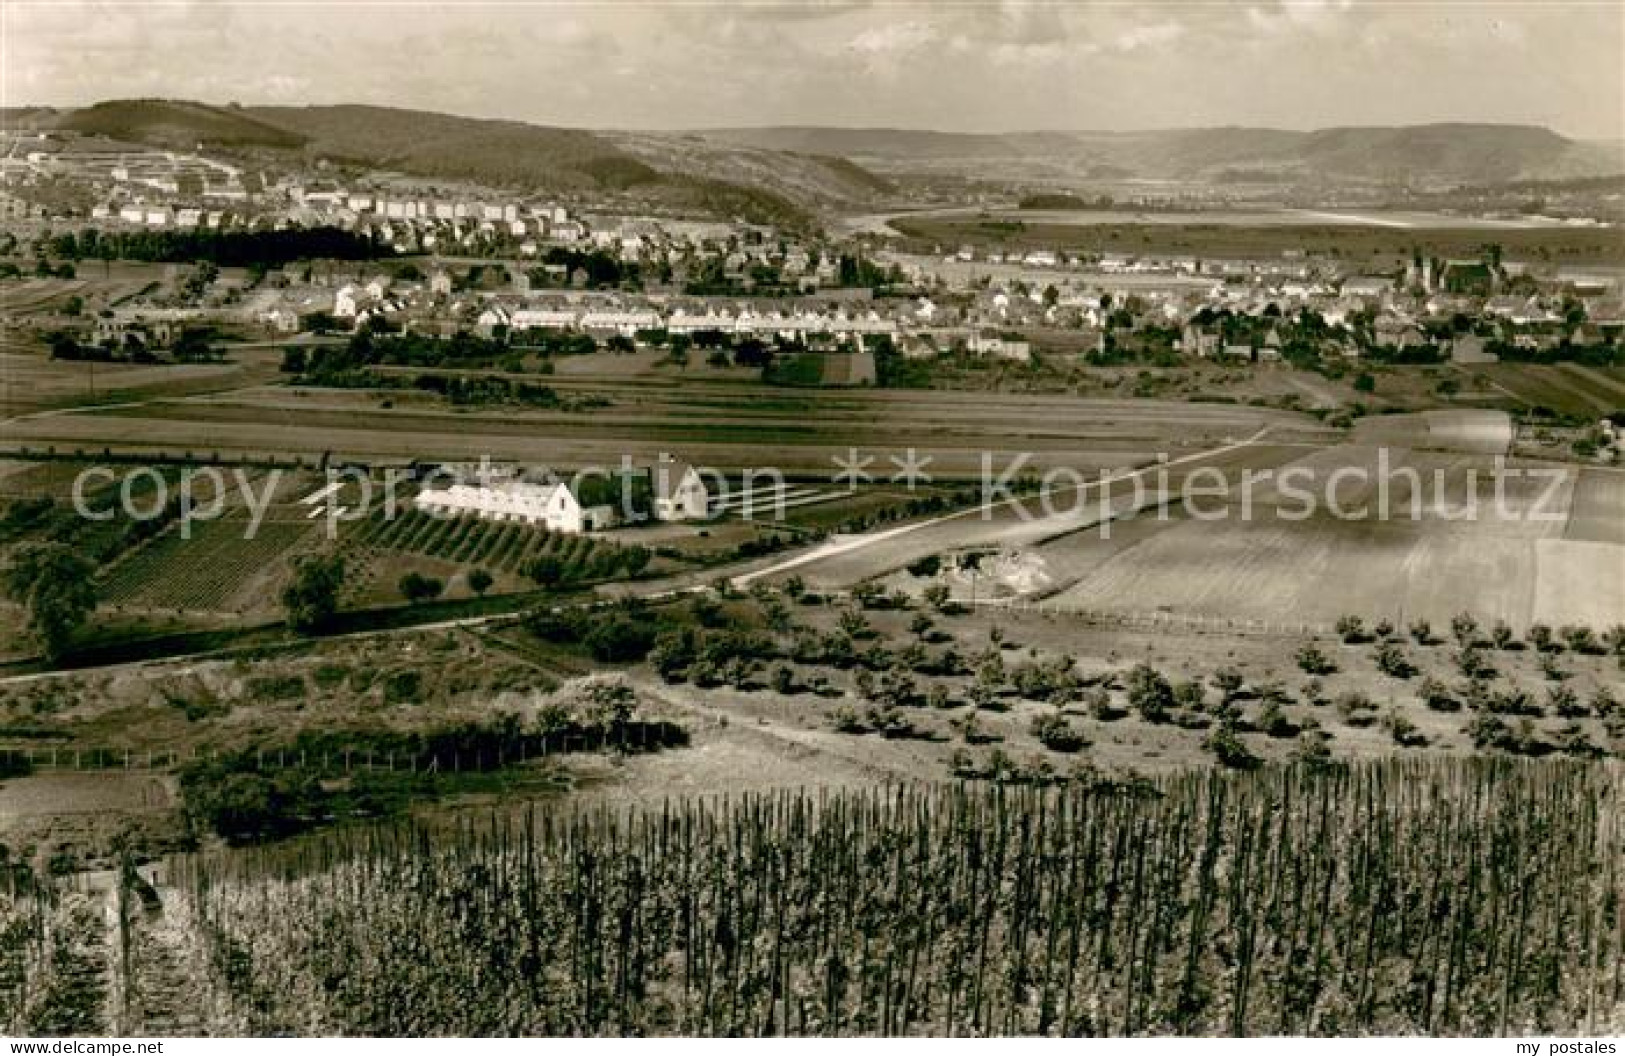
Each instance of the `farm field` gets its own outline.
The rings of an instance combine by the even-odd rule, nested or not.
[[[1370,261],[1373,268],[1403,262],[1419,244],[1444,257],[1472,258],[1490,239],[1503,247],[1506,259],[1574,264],[1619,264],[1625,261],[1625,243],[1612,228],[1498,228],[1493,231],[1457,226],[1378,227],[1346,223],[1238,223],[1132,222],[1089,224],[1022,220],[1020,226],[972,217],[921,217],[896,217],[890,224],[921,250],[967,245],[1005,251],[1016,248],[1105,253],[1174,254],[1221,258],[1228,257],[1278,258],[1282,250],[1293,249],[1309,254],[1340,254],[1345,260]]]
[[[1619,368],[1591,367],[1569,363],[1554,365],[1499,363],[1460,368],[1470,375],[1483,381],[1492,392],[1503,395],[1515,406],[1531,408],[1543,407],[1558,413],[1593,418],[1625,408],[1625,372]]]
[[[450,594],[468,596],[467,573],[479,567],[493,576],[493,592],[536,589],[526,570],[535,559],[546,558],[557,563],[558,587],[612,577],[648,563],[648,554],[639,547],[619,544],[615,531],[602,536],[564,534],[529,525],[491,521],[469,516],[443,519],[409,507],[391,518],[380,508],[363,520],[343,523],[338,551],[347,561],[345,598],[352,605],[400,603],[397,580],[410,570],[440,578]]]
[[[623,455],[646,460],[666,450],[695,464],[725,469],[772,466],[788,474],[828,479],[853,448],[876,457],[879,469],[911,447],[934,460],[929,472],[938,477],[978,478],[984,451],[1000,460],[1029,451],[1037,465],[1066,465],[1084,469],[1132,464],[1161,450],[1176,451],[1249,435],[1266,425],[1314,438],[1332,435],[1308,416],[1239,406],[902,391],[785,393],[756,387],[698,384],[675,387],[600,386],[577,393],[610,395],[611,407],[580,413],[513,411],[480,414],[379,408],[377,394],[299,397],[281,389],[23,419],[8,426],[8,440],[31,445],[100,446],[139,450],[279,451],[309,456],[331,451],[348,457],[403,460],[419,457],[512,459],[558,465],[616,464]]]
[[[1164,484],[1173,489],[1200,469],[1204,477],[1235,483],[1245,474],[1284,464],[1302,455],[1305,448],[1264,441],[1149,472],[1137,481],[1126,479],[1080,494],[1071,490],[1058,490],[1048,504],[1042,496],[1026,496],[1016,503],[988,511],[973,510],[931,520],[921,527],[891,530],[896,534],[852,549],[855,540],[838,538],[796,560],[795,566],[768,577],[777,581],[793,574],[822,589],[844,589],[862,581],[894,571],[922,556],[964,548],[1028,547],[1119,515],[1125,510],[1154,501]],[[1099,479],[1097,474],[1083,474],[1084,483]]]
[[[411,1034],[999,1035],[1569,1033],[1612,1005],[1617,927],[1580,931],[1566,944],[1541,931],[1519,938],[1513,919],[1601,920],[1615,892],[1607,855],[1618,849],[1607,819],[1619,799],[1618,775],[1608,771],[1393,764],[1325,778],[1286,774],[1236,780],[1209,776],[1160,783],[1154,796],[952,788],[740,799],[631,816],[483,817],[463,835],[400,827],[365,843],[330,841],[302,852],[200,856],[163,871],[157,898],[193,927],[163,943],[138,923],[94,945],[129,950],[131,1006],[144,1010],[140,967],[157,962],[216,965],[236,950],[232,981],[206,969],[207,986],[262,995],[254,1002],[228,996],[218,1017],[241,1016],[245,1033]],[[1527,853],[1550,865],[1522,882],[1492,836],[1512,825],[1527,833]],[[467,935],[469,905],[480,905],[488,926],[525,937],[512,943],[424,942],[415,936]],[[1400,1002],[1376,978],[1444,977],[1436,1004]],[[352,957],[374,967],[297,1001],[290,997],[328,965]],[[547,975],[561,995],[491,981]],[[524,905],[563,926],[528,931]],[[1089,1002],[1071,999],[1079,975],[1095,980]],[[725,948],[693,942],[692,934],[734,936]],[[1303,984],[1311,960],[1325,973],[1318,985]],[[468,1000],[498,990],[513,995],[503,1002]],[[745,987],[749,978],[782,979],[782,986]],[[376,978],[412,979],[411,986],[373,986]],[[1123,883],[1125,857],[1140,882]],[[829,961],[854,966],[830,978]]]
[[[226,362],[153,365],[55,361],[39,350],[25,350],[14,344],[0,343],[0,416],[8,420],[0,439],[10,444],[22,416],[82,407],[121,405],[133,401],[198,394],[260,384],[276,377],[280,353],[266,350],[234,350]]]
[[[240,509],[194,526],[188,540],[175,527],[119,562],[109,573],[101,591],[103,603],[120,612],[126,608],[241,615],[275,609],[276,588],[289,571],[288,558],[312,538],[313,526],[299,507],[273,507],[250,537],[250,516]]]
[[[1609,543],[1625,546],[1625,472],[1597,467],[1586,467],[1579,470],[1573,491],[1571,506],[1564,533],[1564,539]]]
[[[309,517],[310,508],[298,502],[320,479],[304,472],[247,475],[247,486],[263,506],[257,521],[249,508],[240,483],[229,474],[225,509],[217,516],[192,522],[186,538],[177,523],[114,563],[104,575],[100,590],[103,605],[115,614],[148,612],[176,615],[254,616],[269,617],[276,611],[278,591],[291,569],[292,557],[314,546],[323,522]]]
[[[1345,612],[1394,619],[1421,617],[1440,622],[1463,610],[1521,627],[1534,622],[1612,624],[1625,615],[1625,548],[1614,542],[1566,542],[1603,534],[1613,488],[1588,479],[1594,472],[1559,467],[1551,479],[1510,478],[1499,509],[1489,461],[1479,456],[1387,449],[1394,474],[1386,521],[1377,515],[1341,517],[1324,508],[1308,519],[1277,516],[1303,507],[1279,493],[1257,497],[1258,515],[1244,521],[1234,496],[1222,519],[1201,520],[1178,514],[1137,536],[1133,546],[1098,547],[1088,531],[1057,541],[1038,553],[1078,579],[1048,601],[1058,608],[1113,612],[1168,612],[1221,619],[1294,620],[1327,626]],[[1301,489],[1323,495],[1332,475],[1347,467],[1363,467],[1372,483],[1381,477],[1375,448],[1337,448],[1292,464],[1308,474]],[[1355,512],[1380,500],[1375,484],[1338,488],[1340,509]],[[1422,487],[1416,494],[1399,474],[1408,467],[1419,472]],[[1466,520],[1476,498],[1477,516]]]

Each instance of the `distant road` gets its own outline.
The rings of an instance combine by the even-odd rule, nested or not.
[[[1019,495],[984,503],[978,506],[888,529],[833,540],[809,552],[733,577],[730,581],[735,587],[743,587],[759,579],[780,574],[836,557],[851,554],[885,542],[939,525],[971,517],[986,517],[996,510],[1017,507],[1033,500],[1033,495]],[[1073,493],[1081,498],[1096,490],[1113,487],[1180,465],[1212,459],[1256,444],[1269,433],[1271,427],[1265,426],[1248,438],[1134,470],[1117,473],[1107,478],[1056,490],[1056,494]],[[1028,533],[1046,534],[1046,528],[1062,531],[1077,526],[1078,508],[1075,504],[1071,509],[1052,513],[1021,523]]]

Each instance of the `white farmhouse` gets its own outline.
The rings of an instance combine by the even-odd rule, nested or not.
[[[336,290],[333,311],[334,318],[354,318],[358,312],[359,290],[352,284],[347,284]]]
[[[418,508],[439,515],[471,515],[492,521],[522,523],[564,533],[575,534],[607,527],[615,521],[613,506],[583,506],[571,486],[561,483],[540,484],[522,481],[508,481],[489,485],[454,484],[448,488],[421,491],[414,501]]]
[[[650,470],[654,518],[663,521],[674,521],[706,518],[709,512],[709,489],[695,467],[663,455]]]

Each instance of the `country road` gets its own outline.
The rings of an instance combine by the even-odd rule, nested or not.
[[[844,586],[897,567],[913,559],[950,546],[983,545],[1030,545],[1051,537],[1091,525],[1118,512],[1111,504],[1115,488],[1174,468],[1200,462],[1210,462],[1258,444],[1271,430],[1267,425],[1248,438],[1101,479],[1053,489],[1045,501],[1028,494],[994,499],[978,506],[887,529],[830,540],[813,550],[734,577],[729,582],[741,588],[755,581],[820,564],[835,565],[837,560],[887,550],[879,559],[848,561],[844,569],[819,577],[821,586]],[[930,530],[954,524],[956,538],[933,538]],[[1064,508],[1054,509],[1055,497],[1070,494],[1074,500]],[[987,527],[982,533],[962,524],[975,517]],[[997,521],[993,515],[1007,511],[1018,516]],[[1086,502],[1091,493],[1105,492],[1095,504]],[[886,545],[911,536],[910,545]],[[1034,505],[1047,508],[1035,517],[1030,512]]]

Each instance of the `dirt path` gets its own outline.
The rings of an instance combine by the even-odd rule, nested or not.
[[[167,904],[144,905],[132,895],[129,911],[129,933],[132,953],[126,992],[124,1034],[131,1036],[164,1037],[196,1035],[204,1030],[205,1018],[192,965],[191,944],[187,930]]]

